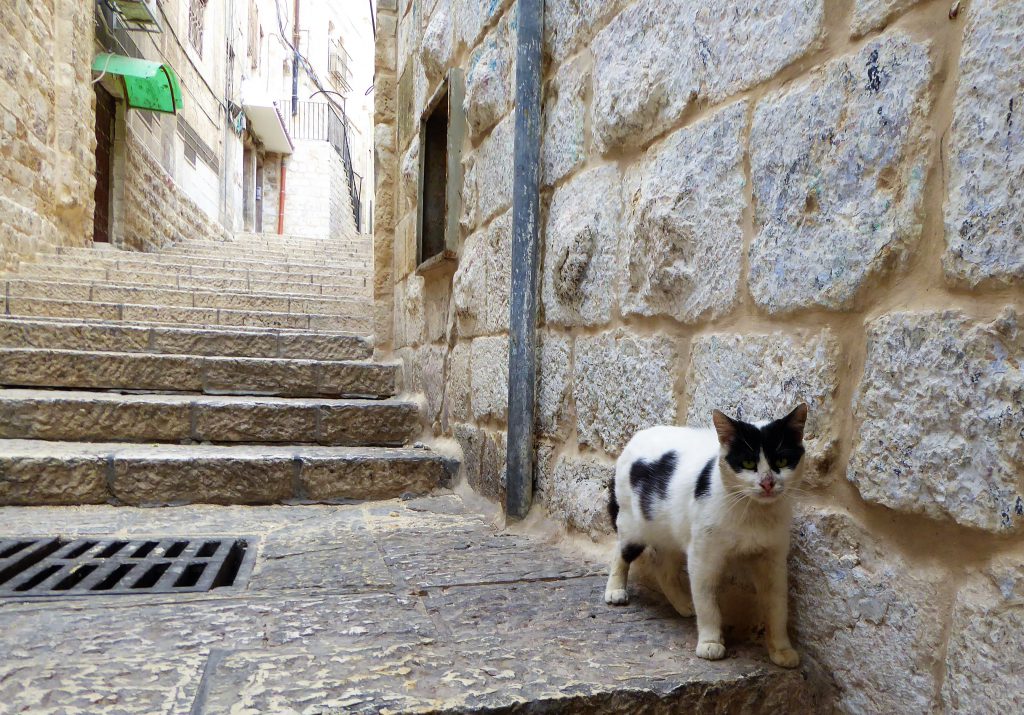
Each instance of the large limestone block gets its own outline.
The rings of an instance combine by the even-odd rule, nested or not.
[[[583,163],[586,157],[585,144],[586,106],[585,97],[590,84],[590,74],[582,60],[577,59],[562,66],[546,90],[543,118],[541,157],[541,172],[544,185],[552,185],[568,175]]]
[[[644,159],[626,179],[626,194],[631,197],[621,261],[624,269],[621,285],[623,314],[664,315],[686,322],[721,316],[735,303],[740,281],[744,207],[743,132],[747,122],[747,102],[730,106],[698,124],[679,131],[648,151]]]
[[[428,20],[423,35],[420,53],[424,67],[431,77],[441,75],[448,65],[453,53],[455,42],[451,10],[452,0],[438,0]]]
[[[878,713],[918,713],[933,712],[936,664],[941,655],[944,616],[943,582],[940,575],[914,572],[893,550],[879,544],[845,514],[808,512],[797,516],[790,559],[792,620],[796,647],[808,653],[830,673],[838,688],[838,705],[841,712],[869,714]]]
[[[1024,140],[1024,66],[1018,61],[1010,61],[1024,46],[1024,0],[1008,2],[985,0],[969,5],[969,19],[960,60],[960,77],[948,143],[949,191],[945,207],[946,254],[942,260],[948,276],[973,286],[989,278],[1002,283],[1019,283],[1024,277]]]
[[[928,163],[931,62],[927,43],[916,43],[903,32],[877,38],[855,54],[831,62],[809,80],[764,99],[755,108],[751,139],[751,161],[757,233],[749,250],[750,288],[756,303],[774,313],[818,306],[834,309],[850,308],[867,282],[902,261],[921,232],[920,206]]]
[[[616,165],[605,165],[578,175],[558,189],[553,196],[545,229],[545,248],[541,292],[547,323],[558,325],[602,325],[611,320],[614,297],[613,287],[617,278],[616,261],[617,245],[621,228],[620,174]]]
[[[494,126],[512,108],[516,53],[516,35],[518,27],[517,15],[514,7],[484,39],[471,55],[466,73],[466,88],[464,108],[471,135],[477,136]]]
[[[677,346],[672,339],[662,336],[638,336],[622,328],[592,336],[581,337],[576,340],[573,374],[573,395],[576,406],[578,443],[603,449],[615,457],[637,430],[660,424],[673,424],[676,418],[675,381],[673,372],[677,359]]]
[[[866,365],[853,409],[859,426],[848,475],[865,499],[891,508],[955,521],[963,525],[995,532],[1018,531],[1024,522],[1020,464],[1024,464],[1024,377],[1020,365],[1024,357],[1024,334],[1013,309],[1006,309],[995,321],[974,320],[959,312],[896,313],[883,316],[869,324]]]
[[[622,0],[546,0],[544,4],[544,34],[545,48],[555,62],[560,63],[593,38],[595,30],[626,2]]]
[[[564,437],[569,427],[568,415],[569,411],[568,398],[571,385],[571,368],[570,364],[571,338],[563,334],[551,332],[540,333],[537,369],[538,380],[537,393],[537,411],[536,428],[539,435]]]
[[[503,420],[507,414],[509,351],[509,338],[505,336],[476,338],[472,343],[471,362],[471,395],[473,414],[477,420]]]
[[[817,45],[822,28],[823,0],[769,0],[759,3],[689,3],[682,6],[674,0],[640,0],[619,14],[593,41],[594,69],[593,133],[596,147],[603,153],[621,146],[638,146],[670,128],[696,100],[716,103],[740,91],[764,81]]]
[[[487,283],[486,322],[488,333],[508,332],[510,318],[512,250],[512,211],[509,210],[492,221],[487,234]]]
[[[710,428],[712,411],[718,409],[746,421],[772,420],[784,415],[802,401],[810,405],[805,437],[808,463],[805,477],[810,484],[821,484],[835,457],[838,443],[835,395],[838,388],[838,343],[827,330],[806,336],[777,334],[763,335],[713,334],[696,337],[691,347],[689,367],[685,383],[688,395],[687,425]]]
[[[596,538],[613,531],[613,526],[608,512],[609,484],[614,477],[615,469],[613,462],[590,456],[561,455],[550,465],[542,465],[538,475],[538,487],[539,497],[547,507],[549,515],[557,521]]]
[[[970,581],[957,594],[950,638],[946,655],[946,677],[941,691],[945,712],[1009,713],[1021,711],[1024,706],[1024,694],[1021,687],[1024,677],[1024,655],[1021,648],[1021,635],[1024,631],[1024,570],[1022,554],[1000,556],[981,576]]]
[[[853,12],[851,31],[854,36],[859,36],[884,25],[889,19],[906,10],[921,0],[856,0]]]
[[[475,178],[478,189],[478,217],[481,222],[485,222],[511,206],[513,189],[514,131],[515,116],[513,112],[506,116],[491,132],[481,144],[475,155]]]
[[[458,329],[461,336],[469,337],[483,333],[487,323],[487,270],[489,262],[487,236],[485,230],[469,235],[464,243],[458,267],[453,278],[453,299]]]

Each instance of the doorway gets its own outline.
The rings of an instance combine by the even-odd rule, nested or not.
[[[114,132],[116,113],[116,99],[100,85],[96,85],[96,121],[95,125],[96,147],[95,153],[96,163],[95,173],[96,181],[94,193],[95,205],[93,242],[110,243],[112,193]]]

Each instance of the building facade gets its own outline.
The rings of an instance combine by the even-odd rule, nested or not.
[[[1024,341],[1019,323],[1024,300],[1024,150],[1024,68],[1005,61],[1006,48],[1024,46],[1024,2],[1014,0],[961,3],[795,0],[711,5],[660,0],[547,0],[544,13],[541,219],[535,498],[542,509],[572,531],[608,541],[607,489],[616,456],[635,430],[658,423],[709,426],[712,408],[752,421],[782,414],[802,399],[810,404],[807,483],[793,534],[791,594],[795,640],[835,681],[839,709],[848,712],[997,712],[1020,708],[1024,578]],[[376,110],[377,189],[375,251],[378,344],[403,359],[408,384],[425,395],[435,441],[457,443],[468,485],[500,503],[505,499],[517,8],[511,0],[383,0],[378,11]],[[457,227],[435,246],[429,222],[438,210]],[[457,181],[454,200],[437,199],[437,181]],[[735,575],[736,604],[745,604],[742,568]],[[440,154],[449,171],[432,175]]]
[[[3,5],[0,49],[10,69],[2,80],[4,180],[0,188],[0,264],[7,268],[43,249],[100,242],[127,249],[150,250],[185,237],[217,238],[234,232],[289,233],[323,237],[365,231],[373,193],[367,140],[372,102],[372,66],[345,53],[345,44],[373,43],[369,8],[350,9],[343,3],[177,0],[146,3],[149,18],[127,24],[117,11],[118,3],[75,0],[44,7],[12,0]],[[179,87],[179,106],[163,112],[130,107],[126,82],[111,67],[109,56],[145,60],[171,68]],[[281,182],[293,162],[291,204]],[[256,117],[266,108],[278,116],[267,124]],[[293,17],[300,11],[297,33]],[[267,136],[265,127],[279,126]]]

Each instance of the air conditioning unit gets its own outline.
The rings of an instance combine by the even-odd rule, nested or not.
[[[112,10],[114,15],[115,29],[121,28],[131,31],[141,31],[155,33],[163,32],[158,19],[159,11],[156,0],[103,0]]]

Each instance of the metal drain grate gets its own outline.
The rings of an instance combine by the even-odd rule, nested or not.
[[[68,540],[57,538],[0,539],[0,597],[136,594],[164,594],[208,591],[242,582],[251,570],[255,550],[245,539],[199,538],[156,538],[131,540],[107,538],[95,538]]]

